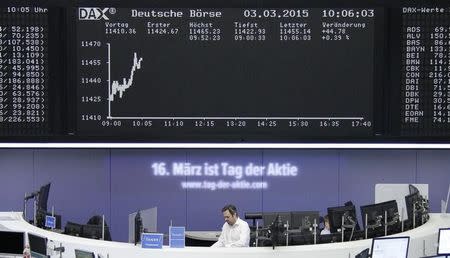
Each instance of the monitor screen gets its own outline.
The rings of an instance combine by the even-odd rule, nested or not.
[[[333,243],[342,242],[342,234],[340,233],[330,233],[332,234],[328,234],[320,235],[318,237],[318,243]]]
[[[78,258],[95,258],[95,256],[93,252],[91,252],[75,249],[75,257]]]
[[[202,11],[215,15],[193,18],[194,8],[115,8],[113,13],[104,14],[108,17],[108,24],[128,24],[127,34],[117,34],[112,27],[105,28],[104,20],[91,20],[85,16],[91,6],[82,6],[72,11],[76,15],[77,51],[77,130],[80,135],[92,136],[117,135],[186,134],[207,136],[212,133],[243,135],[256,131],[268,134],[312,136],[369,136],[373,134],[373,97],[378,88],[374,87],[376,73],[374,63],[377,57],[374,50],[376,45],[375,32],[383,13],[383,9],[373,8],[355,8],[351,10],[352,17],[338,18],[342,15],[340,9],[308,8],[215,8],[203,8]],[[319,32],[332,28],[338,24],[339,32]],[[172,14],[162,19],[152,15],[157,13]],[[107,78],[109,82],[105,90],[99,87]],[[346,27],[342,32],[341,24],[349,24],[358,28]],[[96,42],[97,46],[90,46],[88,42]],[[88,60],[97,60],[95,65]],[[90,114],[96,114],[91,120]]]
[[[56,48],[49,48],[51,40],[50,30],[53,17],[51,18],[47,8],[20,6],[25,2],[17,1],[10,1],[10,7],[3,4],[9,1],[1,1],[0,12],[0,22],[1,32],[0,49],[1,53],[0,64],[0,136],[22,136],[45,135],[50,133],[52,107],[56,96],[52,96],[53,86],[49,67],[51,58]]]
[[[34,258],[47,258],[50,256],[44,255],[43,255],[39,253],[32,251],[31,252],[31,257]]]
[[[342,217],[344,217],[344,225],[355,225],[355,229],[359,231],[359,227],[356,215],[355,205],[350,205],[348,206],[331,207],[327,209],[329,218],[330,227],[330,231],[333,233],[338,232],[338,229],[341,229],[342,223]]]
[[[439,242],[438,248],[438,252],[436,253],[441,254],[450,255],[450,228],[443,228],[439,229],[438,244]]]
[[[24,233],[22,232],[12,232],[0,231],[0,254],[14,254],[21,255],[23,251],[24,247]]]
[[[42,210],[47,211],[47,205],[49,194],[50,187],[51,183],[47,183],[49,184],[44,185],[40,188],[38,200],[37,206],[38,204],[38,209]]]
[[[81,236],[86,238],[101,239],[102,237],[102,225],[94,225],[88,224],[86,225],[82,225],[82,234]],[[111,241],[111,235],[109,229],[110,228],[106,225],[105,224],[104,235],[104,240],[109,241]]]
[[[29,243],[31,252],[32,252],[43,255],[47,255],[47,238],[46,238],[32,234],[28,234]]]
[[[120,1],[2,0],[0,4],[1,25],[0,102],[0,136],[2,142],[31,141],[43,144],[49,142],[134,142],[163,143],[198,142],[206,143],[229,142],[299,143],[308,142],[344,142],[363,143],[449,142],[450,130],[448,87],[448,28],[450,11],[448,1],[324,0],[317,4],[312,1],[212,1],[205,0],[183,1],[134,0]]]
[[[316,222],[316,224],[319,224],[319,212],[317,211],[294,211],[296,212],[291,212],[291,221],[290,228],[297,229],[297,228],[306,229],[312,228],[314,224],[314,219]]]
[[[285,224],[289,221],[290,228],[291,226],[291,213],[289,212],[265,212],[267,213],[263,213],[263,219],[264,227],[268,227],[269,226],[274,222],[278,215],[280,216],[283,223],[284,224]]]
[[[64,234],[76,236],[81,236],[82,234],[82,225],[68,221],[64,229]]]
[[[405,196],[405,201],[408,219],[411,220],[412,220],[414,211],[415,208],[417,213],[417,205],[420,199],[420,197],[419,192],[415,192],[415,193]],[[416,222],[416,224],[421,222],[417,221]],[[418,215],[416,213],[416,219]]]
[[[367,217],[367,225],[371,227],[375,227],[377,225],[381,227],[381,222],[383,221],[383,217],[384,215],[380,206],[377,206],[377,204],[370,204],[372,205],[368,205],[362,206],[361,207],[360,206],[363,225],[364,229],[366,226],[366,215]]]
[[[375,204],[373,204],[360,207],[361,211],[361,214],[364,226],[365,228],[365,218],[367,213],[367,225],[375,225],[379,222],[380,226],[384,225],[385,221],[385,215],[387,211],[387,223],[392,222],[397,217],[398,219],[398,209],[397,202],[394,200]]]
[[[398,219],[399,214],[398,211],[398,206],[396,201],[394,200],[390,201],[384,202],[383,203],[379,203],[380,206],[382,206],[383,213],[387,212],[387,221],[388,223],[394,221],[392,220]]]
[[[94,225],[86,224],[88,225],[83,225],[82,237],[89,238],[97,239],[101,239],[102,235],[102,229],[101,225]]]
[[[310,232],[303,232],[299,233],[297,232],[295,233],[289,233],[289,245],[307,245],[314,244],[314,235]],[[317,242],[319,239],[320,238],[317,238]]]
[[[393,257],[398,258],[403,258],[401,257],[407,258],[408,253],[409,241],[409,237],[405,236],[406,237],[399,237],[377,238],[372,239],[372,258],[389,258]]]

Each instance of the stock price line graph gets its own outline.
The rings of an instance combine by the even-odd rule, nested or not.
[[[113,81],[111,84],[111,60],[110,56],[111,46],[108,42],[107,44],[108,50],[108,119],[112,119],[111,112],[111,104],[114,100],[114,96],[118,94],[118,98],[122,98],[125,91],[133,85],[134,75],[136,71],[141,69],[141,64],[143,60],[143,57],[138,58],[136,51],[133,56],[133,65],[132,65],[129,78],[123,78],[122,84],[118,81]]]
[[[77,22],[77,131],[82,135],[142,136],[152,138],[170,137],[174,135],[191,139],[204,136],[214,139],[225,136],[238,137],[242,135],[268,135],[272,141],[287,134],[292,138],[350,136],[371,136],[373,132],[373,56],[375,12],[357,10],[374,16],[360,17],[333,18],[321,8],[284,10],[252,10],[235,8],[215,9],[205,9],[192,11],[188,8],[178,9],[162,9],[102,8],[103,16],[88,20],[80,16]],[[342,26],[347,26],[346,30],[325,30],[323,26]]]

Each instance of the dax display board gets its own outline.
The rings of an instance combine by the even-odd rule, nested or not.
[[[449,65],[450,23],[450,5],[443,1],[427,4],[418,1],[398,2],[351,1],[341,5],[332,1],[306,2],[248,2],[239,4],[200,1],[161,3],[154,1],[143,3],[131,0],[124,4],[117,1],[104,2],[34,1],[29,5],[9,0],[1,5],[0,34],[0,135],[4,137],[32,136],[29,140],[48,139],[82,141],[93,138],[112,141],[273,141],[370,141],[445,140],[450,133]]]

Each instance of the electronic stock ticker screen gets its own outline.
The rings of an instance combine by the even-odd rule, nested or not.
[[[294,8],[259,9],[243,8],[185,8],[181,9],[171,8],[141,9],[137,8],[104,8],[98,15],[90,8],[79,8],[77,26],[78,58],[78,129],[80,133],[122,132],[139,133],[159,130],[209,133],[262,132],[281,132],[306,136],[347,136],[351,135],[368,136],[373,134],[374,48],[374,35],[375,17],[383,11],[372,8],[348,9]]]
[[[48,22],[47,9],[38,7],[0,7],[0,135],[43,135],[49,131],[49,119],[48,64]]]
[[[36,2],[31,6],[1,4],[0,10],[0,135],[4,139],[10,136],[30,136],[34,139],[51,138],[78,140],[97,138],[101,140],[192,141],[300,141],[304,140],[347,141],[443,141],[450,135],[450,4],[440,1],[432,5],[414,1],[347,4],[343,6],[323,3],[314,6],[273,4],[219,5],[180,4],[139,6],[132,1],[128,4],[79,4],[49,1],[41,6]]]

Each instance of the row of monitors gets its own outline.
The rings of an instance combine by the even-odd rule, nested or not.
[[[360,207],[362,220],[365,229],[366,214],[367,216],[367,226],[376,226],[377,222],[381,222],[380,226],[385,225],[385,221],[391,223],[396,221],[405,220],[405,218],[399,214],[397,202],[394,200],[363,206]],[[359,227],[356,214],[356,210],[354,205],[350,205],[348,206],[332,207],[327,209],[330,223],[331,232],[337,232],[342,226],[342,217],[344,217],[344,225],[355,225],[355,229],[359,231]],[[419,192],[416,192],[405,196],[406,210],[409,222],[411,222],[415,216],[416,221],[416,225],[421,225],[422,222],[419,218],[423,213],[428,212],[428,207],[423,207],[427,204],[422,204],[425,201]]]
[[[403,257],[407,258],[409,243],[409,237],[389,237],[385,238],[375,238],[372,242],[372,258],[385,257],[387,253],[392,257],[402,258]],[[25,244],[25,232],[10,232],[0,231],[0,254],[22,255]],[[47,238],[42,237],[32,234],[28,234],[30,249],[34,256],[43,257],[47,257]],[[437,254],[443,257],[450,254],[450,228],[444,228],[439,230],[438,239],[438,247]],[[95,258],[95,253],[81,250],[75,250],[75,254],[76,258]]]
[[[318,211],[295,211],[293,212],[271,212],[263,213],[262,216],[264,227],[270,226],[275,220],[278,215],[284,224],[289,224],[289,229],[308,229],[313,227],[314,221],[319,225],[320,219]],[[384,226],[385,214],[387,214],[386,221],[391,222],[399,215],[398,210],[397,202],[393,200],[386,202],[368,205],[360,207],[362,216],[363,224],[365,228],[365,214],[367,214],[367,225],[374,225],[376,220],[381,220]],[[342,225],[342,217],[344,217],[344,224],[353,224],[356,230],[359,230],[356,214],[356,210],[354,205],[347,206],[331,207],[327,209],[329,218],[331,232],[333,233],[338,232]],[[411,220],[413,216],[416,203],[420,202],[420,194],[416,192],[405,197],[408,217]],[[416,224],[419,225],[421,221],[417,221]]]
[[[343,227],[350,226],[354,226],[356,230],[360,229],[356,214],[356,209],[354,205],[345,206],[333,207],[327,209],[329,218],[330,227],[330,231],[333,233],[337,232]],[[398,209],[397,202],[394,200],[386,202],[380,203],[363,206],[360,207],[362,219],[365,228],[365,216],[367,213],[367,225],[374,225],[377,220],[385,221],[385,216],[387,211],[387,220],[391,222],[398,213]]]
[[[26,244],[25,237],[26,233],[22,232],[4,231],[0,231],[0,256],[4,255],[19,256],[23,255],[24,248]],[[32,234],[28,233],[28,239],[31,253],[32,257],[36,257],[43,258],[49,257],[47,253],[47,238]],[[95,258],[95,253],[76,249],[75,252],[75,258]]]
[[[284,224],[289,224],[289,228],[296,229],[301,229],[299,228],[307,229],[313,227],[314,221],[319,224],[319,211],[295,211],[291,212],[268,212],[262,213],[262,217],[264,225],[264,227],[270,226],[277,218],[278,215]]]

